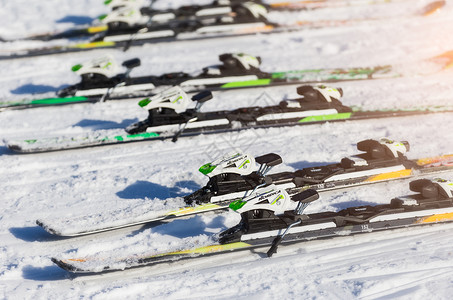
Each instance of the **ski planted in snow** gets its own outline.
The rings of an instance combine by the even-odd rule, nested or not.
[[[204,134],[212,134],[249,129],[317,124],[329,122],[361,120],[381,118],[410,116],[423,114],[445,112],[453,112],[453,107],[447,106],[436,106],[414,107],[406,109],[396,109],[368,111],[343,105],[339,100],[343,94],[341,89],[331,88],[324,86],[302,86],[297,89],[299,95],[304,96],[298,99],[281,101],[278,105],[262,107],[248,107],[229,111],[199,112],[202,104],[212,98],[211,92],[205,91],[195,95],[192,99],[197,105],[193,108],[188,108],[192,102],[188,95],[179,87],[173,87],[155,96],[140,101],[139,105],[149,113],[149,118],[126,127],[126,134],[110,130],[104,130],[77,136],[67,136],[44,138],[34,138],[23,140],[13,140],[5,141],[8,148],[19,153],[30,153],[54,151],[142,141],[171,139],[175,143],[179,138]]]
[[[76,273],[98,273],[152,265],[164,262],[175,262],[180,260],[235,251],[251,250],[255,248],[268,247],[267,256],[273,256],[280,244],[300,243],[309,240],[334,237],[432,224],[444,223],[453,221],[453,183],[442,179],[436,179],[432,181],[427,179],[421,179],[410,182],[410,190],[417,194],[392,199],[390,203],[371,206],[350,207],[337,212],[328,211],[310,214],[304,214],[304,209],[312,202],[318,199],[319,195],[315,190],[309,189],[291,196],[284,190],[271,186],[258,190],[247,198],[235,201],[229,205],[231,209],[241,214],[241,220],[239,224],[212,237],[213,243],[198,248],[178,249],[172,252],[141,254],[132,255],[128,257],[118,257],[111,253],[104,253],[104,257],[52,258],[53,262],[65,270]]]
[[[436,173],[453,169],[453,154],[419,159],[408,159],[405,155],[409,148],[409,144],[405,141],[399,142],[384,138],[380,140],[365,140],[358,143],[357,148],[364,153],[344,158],[338,163],[301,169],[294,172],[285,172],[268,174],[271,169],[282,162],[281,156],[271,153],[255,158],[249,154],[238,151],[234,151],[211,162],[202,166],[199,170],[210,178],[208,182],[202,189],[184,197],[185,207],[162,212],[149,212],[149,208],[135,209],[139,213],[120,218],[111,213],[109,217],[84,216],[77,218],[69,218],[43,219],[37,220],[37,224],[45,229],[49,233],[60,236],[79,236],[113,230],[136,225],[160,221],[170,221],[174,219],[217,210],[226,209],[233,200],[253,194],[256,189],[272,185],[280,189],[285,189],[288,194],[292,195],[307,189],[313,189],[319,192],[330,190],[370,184],[392,180],[410,178],[416,176]]]

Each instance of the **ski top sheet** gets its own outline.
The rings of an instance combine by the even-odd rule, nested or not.
[[[0,60],[32,57],[37,56],[59,54],[84,51],[95,49],[121,48],[125,51],[132,46],[139,46],[149,43],[172,42],[188,40],[199,40],[212,38],[233,37],[260,33],[265,34],[277,33],[319,28],[330,26],[351,26],[361,22],[374,21],[378,21],[383,19],[326,20],[316,21],[298,21],[290,25],[273,23],[267,20],[267,11],[264,6],[251,2],[246,2],[239,5],[239,10],[233,12],[233,17],[220,18],[211,24],[194,24],[194,21],[177,22],[176,24],[165,25],[136,26],[111,32],[108,30],[104,32],[99,36],[87,42],[69,43],[65,45],[47,46],[39,48],[29,48],[6,51],[0,56]],[[422,10],[419,16],[428,16],[440,9],[445,5],[445,1],[435,1]]]
[[[175,219],[218,210],[227,209],[232,200],[243,198],[251,193],[252,189],[242,190],[238,186],[238,192],[232,192],[214,197],[207,203],[196,204],[193,198],[193,205],[188,206],[181,200],[175,200],[168,205],[176,207],[167,211],[153,211],[151,206],[145,204],[129,209],[128,215],[124,216],[124,211],[115,211],[102,215],[98,214],[69,218],[62,216],[58,218],[47,217],[39,219],[36,223],[50,234],[66,237],[72,237],[93,234],[149,223],[161,221],[171,221]],[[404,179],[453,170],[453,154],[445,155],[409,160],[403,163],[412,167],[404,167],[402,164],[340,174],[338,177],[331,177],[320,182],[313,183],[305,182],[301,184],[296,184],[295,180],[289,180],[273,183],[279,188],[284,188],[291,195],[307,189],[313,189],[319,192],[371,184],[393,180]],[[298,175],[293,175],[294,179]]]
[[[18,153],[34,153],[74,149],[107,145],[146,141],[171,139],[175,143],[179,138],[207,134],[213,134],[251,129],[290,126],[302,126],[329,122],[348,121],[395,117],[401,117],[444,112],[453,112],[453,106],[433,106],[415,107],[404,109],[386,109],[367,111],[356,107],[352,108],[344,105],[338,100],[342,95],[342,90],[323,86],[314,87],[310,86],[302,86],[298,88],[298,92],[304,98],[293,100],[283,101],[278,105],[273,106],[241,108],[237,110],[202,113],[198,110],[204,102],[212,98],[212,94],[208,92],[202,92],[192,97],[193,101],[198,102],[195,109],[188,109],[190,98],[180,87],[174,87],[154,97],[145,99],[139,102],[140,106],[150,112],[148,119],[131,125],[126,128],[127,135],[116,130],[102,130],[80,135],[42,138],[37,137],[23,140],[5,140],[6,147]]]
[[[173,251],[160,253],[143,253],[122,257],[114,253],[101,253],[92,257],[81,257],[73,258],[66,256],[52,258],[53,262],[67,271],[77,273],[98,273],[152,265],[164,262],[174,262],[185,259],[264,247],[270,248],[266,255],[272,256],[280,243],[286,244],[297,243],[315,239],[327,238],[379,231],[433,224],[453,222],[453,200],[451,192],[452,183],[437,178],[434,182],[424,179],[411,182],[411,189],[421,194],[392,199],[391,203],[372,206],[351,207],[337,212],[322,212],[307,215],[303,214],[295,215],[290,213],[280,216],[260,216],[256,210],[251,214],[241,213],[242,220],[238,225],[212,237],[212,243],[206,242],[200,247],[177,249]],[[315,191],[307,190],[292,197],[287,201],[303,202],[307,203],[318,197]],[[441,185],[448,185],[447,194],[442,194],[435,185],[437,181]],[[224,236],[233,236],[232,241],[228,241]],[[268,223],[267,227],[262,225]]]
[[[261,59],[244,53],[233,54],[228,53],[218,56],[224,64],[207,68],[199,75],[191,76],[183,72],[133,78],[128,77],[131,70],[140,65],[140,59],[135,59],[124,62],[123,65],[131,64],[125,74],[119,74],[115,72],[106,73],[106,66],[114,66],[118,65],[111,56],[100,57],[88,62],[72,67],[82,78],[81,83],[62,89],[58,93],[61,97],[36,99],[25,99],[17,101],[6,101],[0,102],[0,111],[62,105],[110,100],[133,99],[152,96],[158,90],[162,90],[171,86],[178,85],[186,92],[195,92],[206,89],[213,90],[220,90],[269,87],[274,86],[296,84],[323,83],[403,77],[407,75],[416,75],[420,76],[443,71],[453,66],[453,51],[448,51],[419,62],[427,67],[422,72],[405,74],[405,66],[380,66],[374,67],[295,70],[267,73],[259,69]],[[228,68],[225,61],[236,60],[234,67]],[[94,82],[91,78],[95,76],[103,78],[100,82]],[[250,61],[256,62],[256,66],[251,66]],[[89,67],[92,65],[102,66],[100,68]],[[247,68],[242,67],[245,63]]]

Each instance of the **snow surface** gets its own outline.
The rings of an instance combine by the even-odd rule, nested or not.
[[[139,206],[160,207],[168,198],[178,198],[202,186],[207,179],[198,171],[198,167],[237,146],[257,156],[270,152],[279,153],[285,162],[274,171],[294,170],[303,167],[335,162],[356,152],[355,145],[360,140],[385,136],[411,142],[410,159],[453,152],[453,114],[446,113],[433,115],[249,131],[237,133],[180,139],[177,143],[158,141],[31,155],[16,155],[0,144],[0,193],[3,207],[0,218],[0,299],[121,299],[128,298],[165,299],[210,298],[385,299],[450,299],[453,291],[453,225],[449,224],[316,241],[284,247],[271,259],[264,258],[265,251],[247,252],[94,276],[74,277],[52,264],[50,256],[121,255],[181,248],[206,242],[210,235],[237,223],[239,216],[233,213],[207,214],[156,226],[139,226],[91,236],[63,239],[51,236],[35,224],[36,219],[80,216],[135,211]],[[453,3],[449,1],[443,10],[428,18],[409,16],[421,10],[428,0],[408,0],[378,5],[368,5],[294,13],[272,13],[272,19],[287,21],[304,18],[313,20],[375,18],[390,17],[386,20],[365,22],[350,26],[305,30],[299,32],[149,45],[123,52],[108,51],[120,61],[135,57],[141,57],[142,66],[133,71],[134,75],[158,74],[182,70],[195,73],[203,67],[217,63],[217,55],[226,52],[244,52],[262,56],[264,71],[274,71],[295,69],[403,64],[416,72],[428,73],[418,61],[453,49]],[[83,133],[103,129],[119,129],[147,116],[133,100],[0,112],[0,138],[13,139]],[[344,103],[373,109],[452,103],[452,70],[423,76],[334,84],[345,91]],[[0,0],[1,37],[14,38],[83,24],[106,12],[101,0],[81,0],[11,1]],[[0,61],[0,98],[15,100],[40,92],[50,95],[61,86],[77,82],[77,77],[68,70],[72,65],[106,53],[98,50],[81,53],[5,61]],[[408,194],[408,180],[402,180],[351,189],[324,193],[306,211],[337,210],[354,205],[386,203],[393,197]],[[215,93],[215,100],[207,103],[202,110],[231,109],[247,105],[268,105],[296,96],[294,86]],[[164,7],[208,1],[156,1],[157,6]],[[9,51],[15,42],[0,43],[0,51]],[[453,171],[441,175],[453,180]]]

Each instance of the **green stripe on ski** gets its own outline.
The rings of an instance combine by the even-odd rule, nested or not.
[[[4,108],[17,106],[28,105],[52,105],[70,103],[74,103],[86,101],[89,99],[87,97],[79,96],[76,97],[54,98],[47,98],[31,100],[25,100],[14,102],[0,102],[0,108]]]
[[[221,88],[234,88],[243,87],[262,86],[268,85],[271,83],[271,79],[256,79],[258,80],[240,81],[227,83],[221,86]]]
[[[276,72],[272,73],[272,79],[287,80],[307,80],[307,77],[314,77],[310,80],[316,81],[331,80],[338,80],[367,79],[371,77],[375,74],[380,76],[389,77],[398,77],[401,75],[392,72],[392,66],[381,66],[383,67],[367,68],[350,68],[340,69],[342,68],[334,69],[318,69],[296,70],[290,71]]]
[[[112,137],[107,137],[102,140],[104,141],[113,140],[120,141],[139,140],[153,137],[157,137],[161,136],[157,133],[153,132],[145,132],[147,133],[142,133],[129,135],[123,136],[125,135],[119,135]]]
[[[78,97],[56,98],[47,98],[34,100],[30,101],[30,104],[34,104],[38,105],[45,104],[47,105],[58,104],[68,103],[85,101],[89,99],[86,97],[80,96]]]
[[[299,123],[310,122],[316,122],[333,120],[348,119],[351,117],[352,113],[338,113],[336,114],[324,115],[316,116],[312,116],[306,117],[298,121]]]
[[[158,137],[160,136],[160,134],[155,132],[144,132],[146,133],[133,134],[129,135],[125,135],[107,136],[96,138],[92,141],[96,143],[91,144],[93,145],[99,145],[103,143],[101,142],[124,142],[136,140],[144,140],[149,138]],[[69,138],[68,142],[69,141],[75,141],[73,142],[82,141],[89,141],[90,137],[83,137],[81,138]],[[23,140],[24,143],[31,144],[39,143],[43,140],[35,139],[29,139],[27,140]]]

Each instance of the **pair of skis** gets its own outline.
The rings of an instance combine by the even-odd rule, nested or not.
[[[92,49],[119,48],[126,50],[132,46],[137,46],[149,43],[170,42],[185,40],[192,40],[247,35],[259,33],[275,33],[293,31],[304,29],[331,26],[353,25],[368,20],[343,20],[337,21],[333,20],[321,21],[300,21],[290,25],[273,23],[267,19],[267,10],[263,5],[252,2],[240,2],[231,6],[231,13],[227,16],[203,19],[187,19],[166,24],[150,24],[140,25],[135,21],[129,24],[123,20],[112,22],[116,26],[98,27],[90,30],[99,34],[87,42],[38,48],[24,49],[13,51],[5,55],[0,55],[0,59],[23,58],[27,57],[84,51]],[[422,10],[421,15],[425,16],[430,15],[444,6],[446,1],[435,1]],[[123,14],[135,16],[140,12],[131,8],[125,8],[134,10],[134,13],[128,12]]]
[[[165,204],[172,208],[167,211],[151,211],[146,207],[135,207],[126,218],[121,212],[116,216],[116,212],[71,218],[62,217],[53,219],[49,218],[37,220],[37,224],[45,229],[49,233],[60,236],[78,236],[102,232],[158,221],[168,221],[189,216],[228,208],[232,201],[256,193],[258,189],[267,188],[272,185],[276,188],[285,190],[288,195],[293,195],[304,190],[313,189],[319,192],[412,177],[448,171],[453,169],[453,155],[445,155],[416,159],[408,159],[405,155],[409,148],[408,142],[400,142],[387,139],[362,141],[357,144],[358,150],[363,152],[357,155],[343,158],[340,163],[305,168],[292,172],[270,173],[271,169],[282,162],[282,158],[274,152],[255,158],[251,155],[240,151],[234,151],[201,167],[199,171],[208,176],[209,180],[204,187],[184,197],[183,202],[178,199]],[[244,202],[236,201],[235,207]]]
[[[218,56],[222,64],[204,68],[200,74],[193,76],[183,72],[137,77],[130,77],[131,70],[141,65],[138,58],[126,61],[121,65],[127,70],[120,73],[120,67],[111,56],[104,56],[75,66],[71,69],[81,77],[81,81],[77,84],[65,88],[57,92],[58,98],[25,99],[20,101],[10,101],[0,102],[0,110],[20,109],[111,100],[130,99],[154,95],[158,91],[174,86],[179,85],[187,92],[197,92],[205,89],[214,90],[266,87],[291,84],[303,84],[319,82],[337,82],[357,80],[366,80],[401,77],[406,75],[398,71],[398,66],[384,66],[356,68],[313,69],[276,72],[265,72],[260,69],[262,59],[247,54],[239,53],[226,53]],[[419,74],[408,74],[412,75],[424,75],[445,70],[453,66],[453,51],[448,51],[418,63],[429,66],[430,71],[423,71]]]
[[[330,122],[361,120],[381,118],[410,116],[423,114],[445,112],[453,112],[453,107],[447,106],[436,106],[414,107],[398,110],[393,109],[368,111],[355,107],[354,108],[346,106],[339,100],[343,94],[341,89],[332,88],[324,86],[302,86],[298,88],[298,92],[302,97],[298,99],[282,101],[278,105],[262,107],[248,107],[229,111],[201,112],[200,107],[212,98],[212,94],[208,92],[202,92],[190,98],[180,87],[174,87],[158,95],[140,101],[139,105],[149,113],[148,118],[140,122],[131,125],[126,128],[126,135],[116,131],[98,131],[85,135],[44,138],[37,137],[24,140],[13,140],[5,141],[8,148],[19,153],[32,153],[72,149],[145,141],[171,139],[175,142],[180,138],[204,134],[212,134],[237,131],[246,129],[291,126],[300,126]],[[189,108],[192,102],[196,103],[195,108]]]
[[[298,243],[315,239],[327,238],[401,228],[414,227],[423,225],[453,222],[453,183],[442,179],[428,180],[424,178],[410,182],[410,189],[418,194],[392,199],[390,203],[381,205],[352,207],[336,212],[328,211],[310,214],[304,214],[304,209],[312,202],[318,199],[318,193],[312,189],[305,190],[291,196],[283,189],[279,189],[273,186],[260,190],[246,198],[231,203],[230,208],[241,214],[241,221],[237,225],[211,237],[211,242],[197,248],[192,247],[166,252],[137,253],[133,255],[119,256],[113,252],[102,253],[94,257],[76,257],[64,256],[51,258],[53,262],[65,270],[76,273],[97,273],[153,265],[164,262],[171,262],[203,256],[267,247],[267,256],[271,257],[276,252],[280,244]]]

